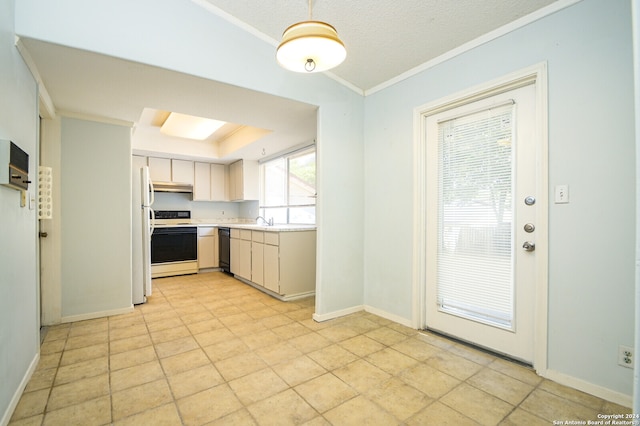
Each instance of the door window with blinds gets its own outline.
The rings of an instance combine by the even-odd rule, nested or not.
[[[512,252],[513,242],[513,171],[514,105],[512,101],[501,105],[438,122],[439,184],[437,262],[437,303],[440,311],[509,330],[514,327],[514,261]]]
[[[316,162],[315,147],[307,148],[261,163],[260,168],[260,215],[268,219],[273,218],[275,223],[286,224],[315,224],[316,176]]]

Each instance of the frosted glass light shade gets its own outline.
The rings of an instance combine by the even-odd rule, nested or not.
[[[318,21],[303,21],[290,26],[284,31],[282,41],[277,50],[276,57],[279,64],[289,70],[302,73],[326,71],[342,63],[346,57],[346,50],[334,27],[326,23]]]

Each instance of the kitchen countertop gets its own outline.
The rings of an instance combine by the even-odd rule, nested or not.
[[[263,225],[248,223],[219,223],[219,222],[196,220],[189,224],[181,224],[155,225],[156,228],[179,227],[220,227],[240,229],[245,229],[261,231],[280,232],[309,231],[312,230],[316,230],[316,225],[290,224]]]

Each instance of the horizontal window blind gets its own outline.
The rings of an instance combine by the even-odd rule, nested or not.
[[[512,173],[513,114],[514,104],[505,105],[470,114],[439,123],[439,205],[438,220],[437,289],[439,309],[452,314],[508,329],[513,327],[513,282],[512,233],[513,182]]]

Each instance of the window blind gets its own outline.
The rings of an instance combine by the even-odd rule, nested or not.
[[[438,123],[439,163],[439,189],[437,279],[437,294],[439,310],[510,330],[513,325],[513,257],[512,253],[513,181],[513,137],[514,105],[511,103]]]

